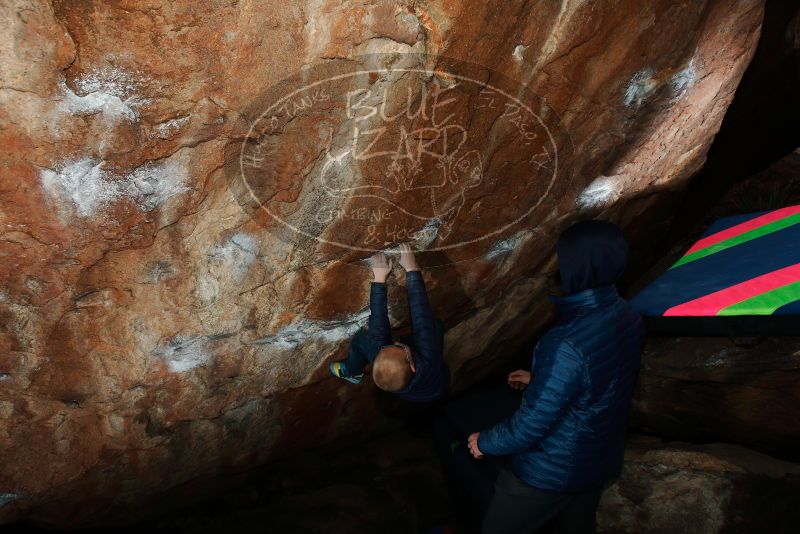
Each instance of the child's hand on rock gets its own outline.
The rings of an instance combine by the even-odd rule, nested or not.
[[[412,271],[417,271],[419,270],[414,253],[409,244],[405,243],[399,246],[400,254],[400,264],[407,272]]]
[[[374,281],[380,283],[385,283],[386,279],[391,271],[391,263],[382,252],[378,252],[370,258],[370,262],[374,277]]]

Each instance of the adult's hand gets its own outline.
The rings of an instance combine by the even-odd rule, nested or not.
[[[370,260],[375,282],[385,283],[387,277],[391,270],[391,264],[384,254],[382,252],[378,252],[371,257]]]
[[[400,263],[403,268],[407,271],[419,271],[415,256],[411,247],[408,243],[404,243],[399,245],[400,257]]]
[[[478,446],[478,442],[479,434],[478,432],[471,434],[468,438],[468,447],[470,452],[475,459],[479,459],[483,458],[484,454],[480,450]]]
[[[512,389],[522,390],[530,384],[531,376],[530,371],[520,370],[516,370],[509,374],[508,379],[508,384]]]

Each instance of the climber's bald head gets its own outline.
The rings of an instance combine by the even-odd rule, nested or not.
[[[407,347],[399,345],[390,345],[382,348],[374,360],[372,372],[373,380],[378,387],[386,391],[392,392],[401,390],[407,386],[410,382],[413,374],[411,363],[411,354]]]

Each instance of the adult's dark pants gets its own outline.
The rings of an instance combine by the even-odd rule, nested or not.
[[[571,534],[595,533],[595,515],[602,489],[578,493],[552,492],[539,490],[526,484],[511,471],[508,458],[485,457],[479,461],[472,458],[467,447],[467,437],[472,433],[489,427],[505,419],[519,407],[520,394],[504,386],[474,394],[450,403],[443,408],[443,417],[438,420],[435,427],[437,448],[446,472],[457,484],[452,488],[454,499],[471,501],[459,503],[463,518],[477,531],[478,524],[484,533],[531,533],[548,524],[555,524],[560,532]]]
[[[596,509],[602,493],[602,489],[576,493],[548,492],[536,489],[526,484],[518,478],[507,468],[502,468],[494,484],[494,495],[482,522],[482,532],[489,534],[535,532],[553,520],[559,532],[571,534],[587,534],[596,532]]]

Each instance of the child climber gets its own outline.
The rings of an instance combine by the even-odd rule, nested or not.
[[[330,370],[333,375],[355,384],[361,383],[365,366],[371,362],[373,380],[379,388],[393,393],[406,400],[417,402],[433,401],[445,395],[449,387],[450,378],[448,369],[443,358],[443,334],[441,324],[434,316],[429,303],[423,279],[411,247],[404,243],[400,248],[400,264],[406,271],[408,299],[411,319],[412,335],[393,342],[388,316],[386,279],[391,270],[391,264],[383,253],[374,254],[370,260],[375,280],[371,283],[370,302],[370,315],[367,329],[361,329],[353,336],[346,361],[330,363]]]

